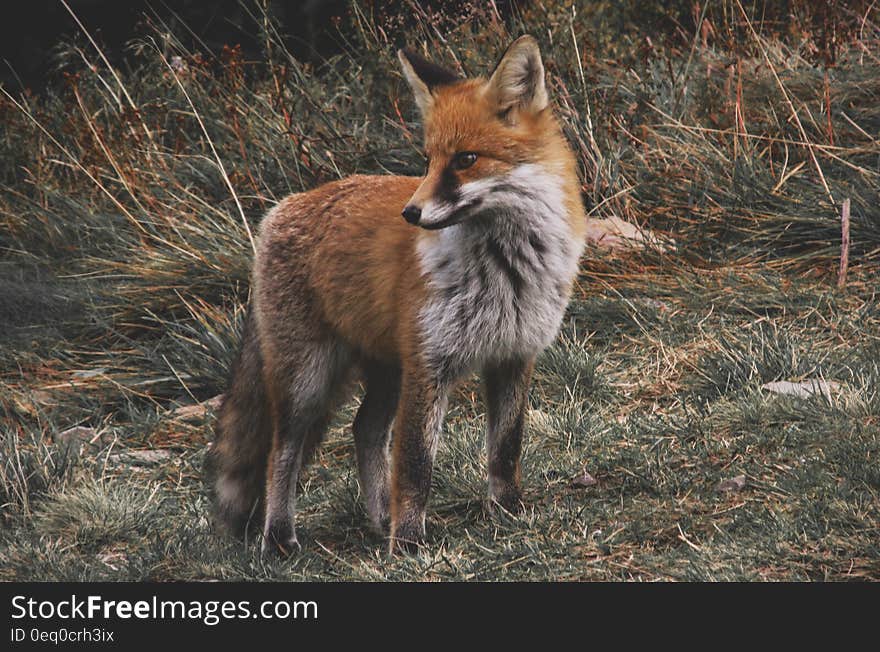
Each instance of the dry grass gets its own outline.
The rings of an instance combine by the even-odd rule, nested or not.
[[[395,23],[377,24],[358,11],[350,17],[349,54],[309,67],[288,56],[272,24],[253,11],[265,44],[263,60],[247,61],[233,48],[215,58],[188,52],[159,24],[133,44],[135,71],[113,74],[88,39],[66,50],[67,85],[44,97],[3,95],[0,99],[0,280],[0,409],[0,579],[638,579],[783,580],[880,578],[880,367],[880,312],[875,291],[880,242],[880,32],[873,9],[841,47],[828,77],[809,55],[816,40],[778,40],[734,16],[740,46],[729,50],[720,37],[639,51],[643,57],[609,60],[593,47],[598,15],[553,5],[505,21],[478,9],[465,20],[447,17],[442,38],[432,17],[415,11],[406,19],[407,38],[466,71],[479,71],[514,34],[530,30],[542,39],[552,93],[584,169],[584,198],[593,217],[620,216],[674,238],[677,249],[588,250],[563,334],[537,367],[524,472],[528,508],[524,515],[488,514],[484,507],[483,409],[477,384],[470,381],[457,393],[440,448],[429,514],[430,547],[420,556],[387,559],[381,540],[369,534],[359,500],[349,427],[357,399],[345,407],[305,482],[298,520],[304,551],[290,562],[263,561],[254,548],[217,538],[210,528],[200,465],[211,434],[211,415],[174,412],[222,392],[247,296],[251,233],[264,210],[282,195],[355,172],[417,172],[422,166],[412,105],[393,63]],[[837,382],[830,398],[776,396],[761,388],[768,381],[813,379]],[[845,287],[836,288],[841,249],[840,207],[851,200],[849,267]],[[744,475],[740,490],[719,492],[719,482]],[[88,441],[68,441],[75,425]],[[596,485],[573,482],[587,471]]]

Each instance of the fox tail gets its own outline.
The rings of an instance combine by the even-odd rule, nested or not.
[[[256,325],[252,310],[248,310],[239,354],[233,367],[231,381],[221,403],[215,428],[215,440],[206,457],[206,470],[211,489],[214,517],[218,526],[234,536],[245,537],[250,533],[259,531],[262,523],[266,468],[271,443],[272,431],[263,372],[263,364]]]

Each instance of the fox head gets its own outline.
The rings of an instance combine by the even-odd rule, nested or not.
[[[576,176],[574,158],[549,107],[543,63],[536,40],[526,34],[510,45],[488,78],[463,79],[451,71],[427,61],[410,51],[400,50],[398,54],[404,75],[413,92],[423,119],[427,168],[424,179],[401,213],[407,221],[427,229],[440,229],[479,216],[488,215],[500,208],[517,202],[517,186],[536,170],[542,174],[567,178]],[[536,188],[523,186],[522,192],[533,195]]]

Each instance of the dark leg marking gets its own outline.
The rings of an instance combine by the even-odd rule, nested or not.
[[[490,499],[500,504],[509,511],[517,511],[521,508],[520,463],[525,426],[525,416],[527,408],[527,398],[533,361],[511,360],[500,364],[488,366],[484,371],[488,418],[487,446],[488,450],[489,490]]]
[[[364,366],[366,379],[366,391],[353,424],[360,486],[372,525],[378,531],[383,531],[388,523],[390,505],[390,473],[388,444],[390,440],[390,429],[397,407],[400,391],[400,370],[395,367],[374,362],[366,362]]]

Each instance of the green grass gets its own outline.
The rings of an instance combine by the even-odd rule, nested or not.
[[[414,16],[405,36],[469,70],[480,70],[514,34],[530,30],[542,39],[552,92],[584,169],[584,197],[594,217],[621,216],[674,237],[677,249],[588,250],[562,333],[536,366],[523,466],[526,511],[518,516],[487,509],[483,406],[475,378],[456,391],[439,448],[428,512],[428,546],[419,555],[387,557],[385,540],[370,532],[360,500],[350,427],[359,396],[345,404],[304,480],[296,518],[302,552],[290,560],[262,559],[256,545],[222,538],[211,527],[201,464],[212,437],[213,414],[184,416],[174,410],[222,393],[246,302],[251,251],[247,233],[276,198],[352,172],[417,172],[421,163],[413,106],[396,71],[389,34],[361,14],[352,15],[348,46],[358,54],[307,67],[288,57],[269,28],[264,60],[246,63],[231,50],[216,60],[185,52],[158,28],[137,41],[137,68],[119,76],[136,112],[93,50],[83,50],[96,68],[68,59],[69,84],[46,95],[0,99],[0,446],[0,580],[880,580],[880,307],[876,295],[880,237],[880,143],[873,136],[880,128],[880,35],[874,11],[834,68],[826,107],[822,71],[804,58],[807,46],[763,38],[731,54],[718,43],[657,50],[641,62],[586,48],[600,15],[542,8],[501,23],[477,10],[470,20],[454,20],[445,44],[434,35],[429,16]],[[771,395],[762,384],[815,378],[837,383],[829,398]],[[839,202],[852,199],[850,266],[845,287],[836,288],[840,245]],[[721,61],[736,55],[746,68],[740,100]],[[798,130],[764,59],[765,53],[795,104],[805,132]],[[720,482],[739,476],[747,480],[739,491],[720,491]],[[68,441],[62,433],[79,425],[89,441]],[[574,482],[586,472],[598,481],[590,487]]]

